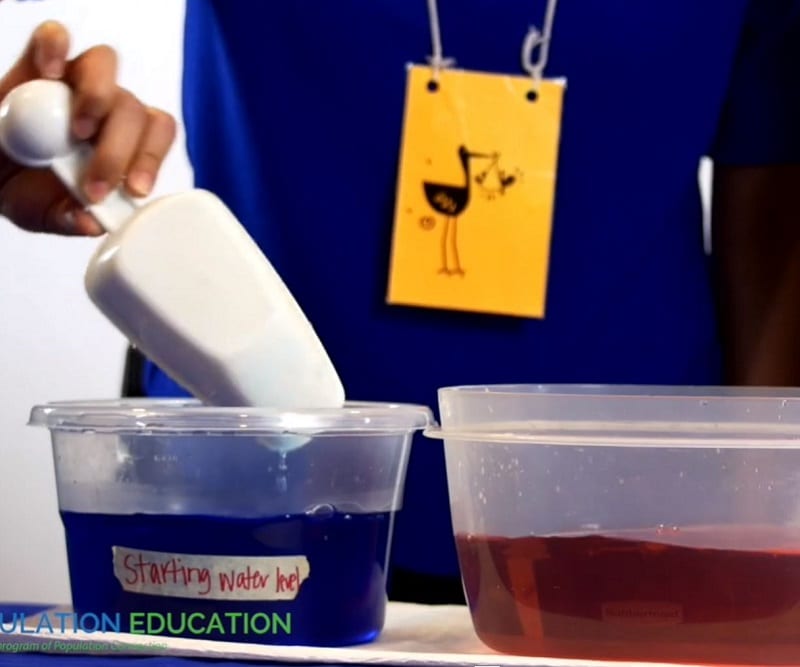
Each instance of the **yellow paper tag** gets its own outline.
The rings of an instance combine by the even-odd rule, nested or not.
[[[531,317],[544,317],[564,83],[553,81],[541,81],[535,102],[526,98],[532,86],[530,78],[453,70],[441,71],[436,92],[430,91],[431,67],[417,66],[409,68],[388,294],[388,303]]]

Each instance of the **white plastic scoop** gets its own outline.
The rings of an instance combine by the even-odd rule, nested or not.
[[[342,407],[345,391],[328,356],[307,319],[277,273],[228,208],[212,193],[200,190],[162,197],[140,206],[118,189],[100,203],[86,207],[108,232],[88,265],[85,282],[89,297],[124,335],[179,383],[205,403],[223,406],[263,406],[293,409]],[[21,85],[9,93],[0,106],[0,146],[14,161],[30,167],[50,167],[79,201],[86,203],[78,184],[93,150],[88,144],[72,141],[69,126],[71,92],[61,81],[37,80]]]

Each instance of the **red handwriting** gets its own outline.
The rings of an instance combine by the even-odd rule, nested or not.
[[[253,570],[249,566],[243,571],[232,570],[228,573],[222,572],[219,573],[219,582],[221,591],[248,590],[266,589],[270,575],[262,572],[257,569]]]
[[[201,568],[181,565],[181,558],[171,558],[165,561],[153,562],[146,560],[142,554],[125,554],[123,564],[126,572],[125,581],[128,585],[145,585],[149,584],[162,585],[175,585],[189,587],[195,585],[199,587],[198,594],[207,595],[211,589],[211,574],[207,567]]]
[[[293,572],[286,574],[282,572],[280,567],[276,567],[276,588],[277,592],[288,591],[294,592],[298,590],[301,582],[300,571],[299,567],[295,567]]]
[[[115,574],[125,589],[162,595],[194,596],[211,598],[272,599],[294,598],[308,574],[308,565],[305,557],[252,557],[200,556],[181,554],[165,554],[154,552],[129,550],[121,547],[115,554]]]

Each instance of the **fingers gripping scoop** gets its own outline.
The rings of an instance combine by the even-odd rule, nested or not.
[[[290,409],[342,407],[345,397],[339,377],[316,333],[276,271],[226,205],[210,192],[196,190],[155,199],[141,206],[118,190],[100,203],[87,207],[109,232],[88,265],[85,282],[91,300],[132,343],[201,401],[220,406],[261,406]],[[70,89],[62,82],[41,80],[27,83],[13,90],[0,104],[0,146],[14,161],[33,167],[50,167],[79,201],[84,201],[78,183],[92,152],[91,145],[74,141],[69,131]]]
[[[0,102],[0,148],[18,164],[35,168],[50,168],[78,201],[84,204],[106,231],[114,230],[131,217],[135,211],[137,205],[119,189],[113,191],[100,203],[89,205],[80,186],[80,178],[93,153],[89,143],[77,142],[72,138],[70,128],[71,91],[64,82],[52,80],[32,80],[15,88]]]

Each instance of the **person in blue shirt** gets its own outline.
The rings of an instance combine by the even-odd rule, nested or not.
[[[438,386],[479,383],[796,384],[800,381],[800,168],[800,2],[793,0],[720,0],[629,3],[622,0],[560,1],[546,75],[567,78],[545,318],[528,319],[388,305],[385,300],[407,62],[423,60],[430,50],[429,21],[424,0],[249,2],[245,0],[187,0],[183,89],[188,148],[198,186],[216,192],[243,222],[294,293],[332,356],[351,398],[435,404]],[[96,141],[97,152],[84,184],[93,201],[123,180],[132,195],[147,194],[175,132],[171,118],[146,106],[114,83],[114,53],[101,46],[66,62],[66,32],[49,23],[35,33],[28,50],[0,83],[0,94],[22,80],[39,76],[64,77],[76,90],[74,134]],[[392,598],[440,603],[462,599],[450,521],[442,449],[437,443],[420,439],[412,450],[404,502],[394,537],[390,591]],[[439,11],[446,51],[464,69],[518,74],[520,44],[527,28],[544,14],[545,1],[439,0]],[[0,211],[27,229],[82,234],[100,233],[96,224],[50,177],[0,160]],[[704,253],[697,165],[702,155],[714,158],[713,252]],[[145,395],[181,395],[186,393],[149,361],[137,378]]]

